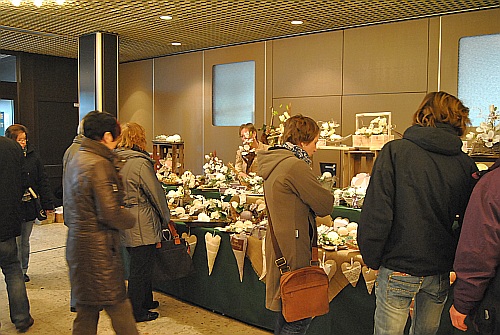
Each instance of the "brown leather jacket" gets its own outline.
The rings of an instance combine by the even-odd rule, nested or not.
[[[118,172],[119,161],[116,155],[104,145],[88,138],[83,138],[79,151],[67,165],[64,177],[64,199],[65,223],[69,228],[67,240],[66,256],[70,272],[70,281],[78,304],[99,305],[113,305],[126,299],[126,292],[119,230],[131,228],[134,224],[134,218],[122,207],[123,201],[123,187]]]

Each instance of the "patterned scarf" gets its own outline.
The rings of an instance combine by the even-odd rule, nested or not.
[[[298,146],[289,142],[285,142],[284,144],[280,145],[275,145],[275,147],[281,148],[289,150],[299,159],[300,159],[304,161],[310,166],[312,165],[312,162],[309,156],[305,150]]]

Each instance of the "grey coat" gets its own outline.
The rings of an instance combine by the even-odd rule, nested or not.
[[[170,219],[170,215],[164,191],[156,176],[154,169],[154,162],[144,153],[134,150],[122,148],[116,150],[117,155],[126,161],[120,172],[124,182],[125,196],[124,200],[126,209],[135,219],[135,224],[132,228],[122,231],[122,243],[127,247],[134,247],[153,244],[161,241],[161,233],[162,223],[166,226]]]
[[[69,229],[67,238],[66,257],[70,272],[71,287],[78,304],[95,305],[114,305],[126,299],[126,292],[119,230],[131,228],[134,224],[134,218],[123,207],[123,187],[118,173],[119,167],[119,162],[115,154],[104,145],[88,138],[83,138],[80,149],[68,163],[64,177],[64,205],[65,223]]]
[[[331,214],[333,207],[333,195],[320,185],[308,164],[294,156],[290,150],[272,148],[267,151],[259,151],[257,154],[259,158],[259,173],[264,179],[265,196],[272,221],[273,228],[279,246],[283,254],[292,270],[309,266],[311,258],[311,227],[316,227],[315,216],[325,216]],[[279,285],[280,273],[274,262],[276,257],[270,236],[266,236],[266,262],[267,266],[266,285],[266,308],[275,311],[281,311],[281,301],[279,293]]]

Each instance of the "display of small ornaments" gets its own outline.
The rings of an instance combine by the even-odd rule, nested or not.
[[[351,222],[346,218],[337,217],[333,222],[332,226],[322,224],[317,227],[318,235],[318,245],[326,250],[335,251],[349,248],[354,249],[358,249],[357,242],[357,230],[358,224],[355,222]]]
[[[395,139],[391,132],[394,127],[391,123],[391,112],[377,112],[375,113],[362,113],[356,114],[356,130],[353,136],[353,147],[360,147],[374,149],[381,149],[384,144],[389,141]],[[365,125],[365,119],[367,118],[371,119],[368,125]]]
[[[159,142],[173,143],[177,143],[182,142],[182,139],[180,135],[178,134],[170,135],[166,135],[163,134],[156,136],[154,141]]]
[[[466,135],[466,139],[471,150],[470,155],[496,155],[500,154],[500,114],[497,107],[493,105],[489,105],[489,113],[485,121],[480,123],[479,127],[475,128],[476,132],[470,132]]]
[[[205,186],[209,188],[214,188],[229,187],[231,183],[236,182],[236,174],[229,167],[225,165],[221,159],[217,157],[215,152],[205,155],[205,165],[204,163],[203,168],[205,175]]]

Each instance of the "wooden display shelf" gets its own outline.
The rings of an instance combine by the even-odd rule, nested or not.
[[[169,142],[153,141],[153,158],[155,161],[155,171],[157,171],[161,166],[160,160],[164,159],[171,158],[172,164],[172,172],[173,172],[180,176],[184,173],[184,142]]]

